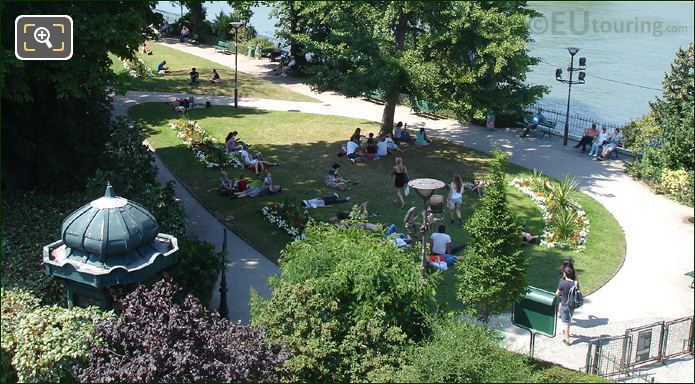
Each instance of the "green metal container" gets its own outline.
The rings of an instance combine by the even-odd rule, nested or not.
[[[557,312],[560,299],[555,293],[543,290],[539,288],[529,286],[526,293],[523,298],[513,305],[512,323],[521,328],[527,329],[534,333],[539,333],[550,337],[554,337],[556,333],[557,317]]]

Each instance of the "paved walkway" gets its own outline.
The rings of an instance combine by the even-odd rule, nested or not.
[[[525,167],[538,169],[550,176],[560,179],[569,174],[577,179],[580,189],[597,200],[613,214],[623,228],[627,244],[625,263],[613,279],[585,300],[585,306],[575,314],[575,324],[571,331],[578,337],[571,347],[563,346],[560,336],[553,339],[537,336],[535,356],[576,369],[584,365],[587,339],[598,336],[621,335],[626,328],[693,315],[693,291],[689,286],[691,279],[683,274],[694,269],[693,225],[686,220],[693,217],[693,210],[653,193],[645,186],[626,175],[621,161],[593,162],[570,146],[563,147],[559,138],[544,141],[534,138],[520,139],[514,129],[488,129],[472,125],[466,126],[447,119],[435,120],[414,115],[406,107],[397,107],[396,119],[415,127],[426,126],[432,134],[479,150],[490,151],[495,144],[510,153],[510,160]],[[239,55],[239,70],[265,79],[321,100],[317,103],[295,102],[246,98],[240,100],[240,107],[294,111],[361,118],[377,121],[381,119],[382,106],[358,99],[348,99],[336,93],[315,94],[304,84],[274,76],[267,60],[255,60]],[[230,292],[229,303],[236,320],[248,321],[248,312],[245,305],[249,286],[265,295],[269,293],[264,278],[278,272],[276,267],[238,238],[229,243],[234,265],[229,271]],[[212,228],[221,228],[220,224],[179,186],[177,190],[187,206],[192,234],[201,233],[202,239],[221,244],[221,234],[210,233]],[[649,372],[657,373],[657,381],[693,382],[693,359],[673,363],[678,369],[665,366]],[[519,351],[528,351],[528,333],[511,326],[507,315],[494,320],[507,334],[508,348]],[[209,48],[177,44],[170,44],[174,48],[234,68],[234,56],[220,54]],[[131,92],[117,102],[117,111],[121,113],[135,103],[170,99],[175,95],[149,92]],[[232,97],[207,97],[214,105],[233,105]],[[254,276],[248,273],[249,269],[260,271]]]

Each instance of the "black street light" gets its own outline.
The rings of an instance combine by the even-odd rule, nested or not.
[[[229,24],[235,31],[235,66],[234,89],[234,107],[238,109],[238,92],[237,73],[237,69],[238,47],[238,31],[245,23],[238,21],[240,22],[232,22]]]
[[[226,259],[227,237],[226,228],[223,228],[223,240],[222,251],[220,255],[220,261],[222,265],[221,278],[219,292],[220,290],[220,302],[218,311],[219,315],[223,318],[228,319],[227,291],[226,275],[227,269]]]
[[[423,199],[424,207],[422,214],[423,215],[422,224],[420,228],[421,240],[421,252],[422,274],[424,278],[426,273],[427,257],[427,236],[432,222],[430,217],[429,203],[430,199],[436,190],[444,187],[445,183],[439,180],[426,178],[409,181],[408,186],[416,191],[419,196]]]
[[[566,69],[569,73],[569,80],[562,79],[562,69],[558,68],[555,72],[556,80],[569,85],[568,94],[566,117],[564,130],[563,145],[567,145],[569,129],[569,118],[571,94],[571,86],[574,84],[584,84],[585,80],[586,58],[583,57],[579,59],[579,63],[578,67],[574,67],[574,57],[581,48],[569,47],[567,49],[571,56],[570,66]],[[573,82],[573,73],[580,70],[577,80]]]

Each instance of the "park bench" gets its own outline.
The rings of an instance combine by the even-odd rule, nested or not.
[[[231,43],[229,42],[222,41],[218,41],[216,45],[214,47],[216,51],[217,52],[221,52],[225,54],[230,54],[232,53],[231,48]]]
[[[551,121],[547,119],[537,125],[536,130],[542,133],[541,138],[544,139],[547,134],[549,138],[552,138],[552,134],[554,133],[556,127],[557,121]],[[528,121],[520,121],[515,124],[525,127],[528,125]]]
[[[187,36],[188,42],[191,44],[196,44],[198,43],[199,35],[197,34],[189,34],[191,35]]]
[[[373,90],[368,92],[364,92],[362,93],[362,97],[370,101],[376,101],[374,102],[384,103],[385,101],[385,95],[383,91],[379,89],[375,90]]]
[[[432,102],[425,100],[420,100],[416,99],[411,108],[411,113],[413,110],[417,114],[421,114],[435,116],[439,106],[437,103]]]

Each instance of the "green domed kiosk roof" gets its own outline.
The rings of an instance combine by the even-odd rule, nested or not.
[[[144,208],[138,204],[116,196],[109,184],[104,196],[78,209],[65,219],[62,226],[61,237],[65,245],[73,249],[100,256],[102,260],[110,256],[127,253],[155,239],[159,231],[158,225],[155,218]]]
[[[158,233],[159,229],[156,219],[141,205],[116,195],[109,184],[104,196],[87,204],[70,214],[63,222],[60,240],[44,247],[43,259],[48,274],[96,287],[103,287],[136,283],[146,279],[175,262],[175,253],[178,249],[177,238],[166,234]]]

